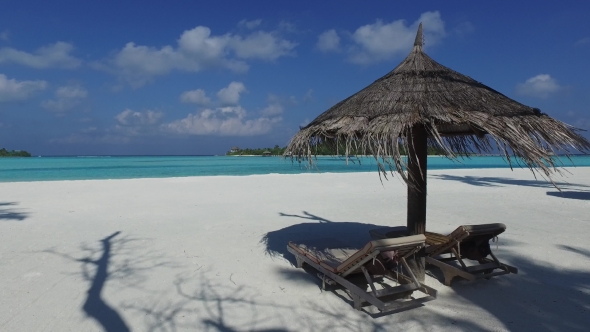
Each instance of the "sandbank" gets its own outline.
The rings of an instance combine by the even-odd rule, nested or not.
[[[377,318],[355,310],[341,293],[321,292],[319,279],[293,266],[293,258],[286,250],[287,241],[302,237],[336,235],[350,241],[368,241],[368,229],[406,224],[406,187],[397,177],[381,182],[377,173],[362,173],[230,176],[146,179],[2,183],[0,190],[0,331],[319,331],[473,331],[477,330],[512,331],[587,331],[590,319],[590,167],[568,168],[569,174],[555,178],[562,191],[542,180],[537,181],[529,170],[509,169],[438,170],[429,172],[427,230],[445,232],[463,224],[504,222],[508,230],[500,236],[496,256],[519,269],[519,274],[472,282],[455,280],[452,289],[443,285],[431,272],[425,282],[439,291],[438,299],[418,308]]]

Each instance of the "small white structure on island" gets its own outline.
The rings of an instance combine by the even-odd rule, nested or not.
[[[239,151],[242,150],[238,147],[235,146],[230,149],[230,153],[234,153]]]

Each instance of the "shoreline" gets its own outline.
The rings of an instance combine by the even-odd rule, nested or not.
[[[154,177],[136,177],[114,178],[84,179],[67,179],[45,180],[26,180],[6,181],[0,180],[0,184],[15,183],[49,182],[93,181],[109,181],[132,180],[174,179],[207,178],[221,178],[225,177],[230,178],[252,177],[268,176],[266,175],[277,176],[317,175],[326,174],[363,174],[372,173],[378,176],[380,173],[376,170],[362,171],[324,172],[320,170],[319,171],[300,173],[275,173],[253,174],[236,174],[230,175],[226,174],[216,175],[198,175],[176,176]],[[513,167],[512,170],[508,167],[501,167],[479,168],[476,167],[472,168],[461,168],[439,169],[429,169],[428,174],[435,172],[462,171],[468,171],[479,170],[483,172],[487,170],[498,170],[518,171],[522,170],[527,172],[532,175],[533,174],[529,169],[521,167]],[[568,171],[570,169],[590,168],[590,166],[567,166],[563,167],[558,167],[557,170],[564,170]],[[392,173],[388,171],[387,173],[388,179],[394,178],[398,176],[397,173]],[[554,173],[555,180],[561,177],[558,173]],[[539,173],[533,173],[537,175],[542,175]],[[540,181],[544,181],[541,177]]]

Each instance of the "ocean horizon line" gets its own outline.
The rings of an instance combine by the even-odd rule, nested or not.
[[[201,155],[190,155],[181,154],[177,155],[35,155],[31,158],[38,158],[36,157],[47,158],[90,158],[111,157],[207,157],[222,156],[226,155],[205,154]]]
[[[242,157],[254,156],[258,157],[263,155],[237,155],[215,154],[169,154],[171,155],[157,154],[152,155],[148,154],[128,154],[116,155],[118,154],[108,155],[103,155],[33,155],[29,158],[89,158],[112,157],[237,157],[244,156]],[[499,153],[497,154],[477,154],[462,156],[457,154],[457,157],[504,157],[505,155]],[[579,156],[589,156],[588,154],[578,153],[573,154],[558,154],[552,155],[556,157]],[[314,155],[314,157],[347,157],[344,155]],[[349,155],[348,158],[361,157],[367,158],[374,157],[371,155]],[[448,157],[444,155],[428,155],[428,157]],[[274,156],[281,156],[279,155],[271,155]],[[289,155],[284,157],[290,157]]]

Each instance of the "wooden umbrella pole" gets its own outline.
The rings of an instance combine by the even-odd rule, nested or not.
[[[407,226],[410,235],[424,234],[426,226],[427,173],[427,134],[426,130],[422,124],[417,124],[412,127],[411,133],[408,144],[408,173],[409,181],[408,185]]]
[[[412,127],[410,137],[408,137],[408,172],[409,182],[407,188],[408,199],[407,208],[407,227],[409,235],[424,234],[426,226],[426,210],[427,188],[427,133],[425,127],[421,124],[417,124]],[[411,269],[420,281],[424,281],[425,275],[425,262],[424,258],[417,258],[408,261]]]

